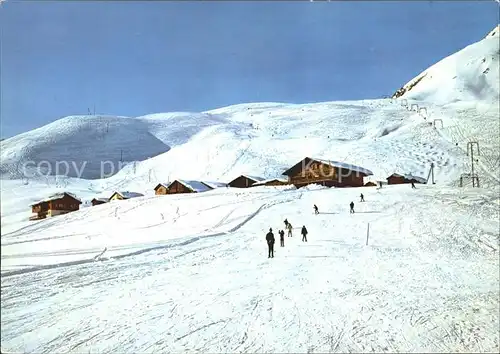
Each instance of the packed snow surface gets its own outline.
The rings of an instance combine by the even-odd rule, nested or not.
[[[153,196],[108,203],[48,220],[39,221],[24,229],[2,236],[2,347],[13,351],[32,352],[175,352],[192,351],[215,352],[320,352],[498,351],[498,284],[499,280],[498,239],[498,192],[475,189],[440,188],[432,185],[418,185],[418,190],[403,185],[397,186],[334,189],[322,188],[257,187],[241,190],[231,188],[187,195]],[[265,235],[270,226],[277,233],[286,217],[294,227],[293,237],[285,239],[285,248],[275,247],[275,258],[268,259]],[[308,242],[301,242],[299,232],[303,224],[309,229]],[[349,215],[349,201],[355,201],[355,215]],[[320,215],[313,215],[312,204],[318,204]],[[366,202],[358,203],[359,192],[364,193]],[[99,262],[92,260],[107,247]],[[42,264],[48,268],[35,271]],[[366,246],[368,223],[370,228]]]
[[[1,235],[1,352],[326,352],[499,352],[499,280],[500,135],[498,91],[498,33],[493,31],[486,38],[430,67],[420,81],[398,99],[370,100],[306,104],[258,103],[235,105],[201,113],[164,113],[132,118],[104,116],[71,116],[0,142]],[[358,166],[373,173],[367,180],[379,181],[394,173],[414,176],[427,181],[413,189],[408,185],[353,188],[327,188],[313,184],[297,190],[294,186],[205,189],[194,194],[154,196],[154,186],[167,180],[202,181],[218,188],[242,174],[259,181],[274,179],[307,156]],[[38,221],[29,221],[32,203],[60,192],[74,193],[83,202],[79,211]],[[268,260],[265,234],[271,227],[276,235],[286,217],[293,226],[294,234],[281,249],[276,243],[274,258]],[[92,198],[108,198],[116,191],[127,191],[137,197],[90,207]],[[481,186],[473,189],[469,178],[459,180],[472,172],[472,161]],[[302,224],[309,230],[308,243],[299,240]],[[355,202],[355,214],[348,214],[349,202]],[[312,213],[314,203],[319,207],[319,215]],[[367,202],[358,202],[361,192]]]

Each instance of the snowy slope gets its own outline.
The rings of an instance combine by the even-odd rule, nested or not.
[[[127,166],[114,176],[102,182],[102,189],[125,185],[132,189],[149,188],[156,183],[177,178],[219,180],[228,182],[242,173],[270,178],[279,177],[285,170],[306,156],[335,160],[357,165],[386,176],[398,170],[427,178],[430,162],[436,165],[437,182],[446,184],[457,179],[465,160],[463,153],[457,153],[451,144],[446,141],[415,112],[404,111],[398,104],[391,104],[387,99],[366,101],[337,102],[297,105],[283,105],[271,108],[250,105],[225,107],[208,113],[230,117],[231,123],[210,127],[199,133],[186,143],[172,148],[169,152],[132,166]]]
[[[444,104],[461,101],[475,101],[479,100],[490,101],[499,101],[500,72],[499,51],[500,31],[498,26],[483,39],[443,59],[411,80],[395,93],[395,97],[399,97],[420,100],[428,100],[438,104]]]
[[[190,137],[208,126],[221,123],[223,120],[202,113],[165,113],[132,118],[107,116],[70,116],[29,132],[24,133],[5,140],[0,143],[0,171],[2,178],[21,178],[24,173],[23,165],[31,161],[31,165],[27,164],[29,176],[36,174],[32,167],[39,166],[41,175],[56,174],[89,179],[96,179],[116,173],[121,166],[120,162],[140,161],[168,151],[171,147],[188,141]],[[65,168],[67,162],[70,168]]]
[[[23,352],[203,352],[494,352],[499,350],[498,257],[498,191],[420,186],[417,191],[403,185],[363,189],[366,203],[357,203],[358,189],[287,189],[283,187],[259,187],[243,190],[226,189],[191,195],[144,197],[85,209],[57,219],[40,221],[25,229],[2,237],[2,348]],[[292,223],[295,235],[285,239],[285,248],[276,247],[275,258],[268,260],[264,235],[270,226],[276,231],[281,228],[285,217]],[[29,270],[34,266],[54,264],[58,262],[73,263],[36,271]],[[307,244],[300,241],[299,229],[305,224],[309,231]],[[351,199],[356,202],[355,215],[349,215],[347,208]],[[112,256],[113,260],[91,261],[105,249],[103,259]],[[313,215],[312,204],[319,205],[320,215]],[[365,242],[368,222],[370,226],[368,247]],[[6,273],[17,269],[22,273]]]

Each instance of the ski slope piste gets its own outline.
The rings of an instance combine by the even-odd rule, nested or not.
[[[242,104],[200,113],[163,113],[140,117],[71,116],[1,142],[1,289],[1,348],[6,352],[301,352],[499,352],[499,140],[499,28],[483,39],[438,62],[395,92],[393,98],[307,104],[263,103]],[[298,189],[291,185],[242,188],[218,188],[197,194],[155,195],[153,189],[158,183],[178,179],[228,182],[242,173],[273,179],[306,156],[342,161],[365,168],[384,178],[395,172],[426,178],[433,163],[435,183],[361,188],[328,188],[314,184]],[[74,194],[84,201],[79,211],[31,222],[31,204],[63,190]],[[293,237],[285,237],[284,248],[276,244],[274,258],[268,258],[265,236],[270,227],[277,236],[286,218],[292,225]],[[93,197],[109,197],[114,191],[132,191],[145,196],[93,206],[87,204]],[[472,187],[470,179],[460,177],[471,173],[472,161],[481,186]],[[480,144],[473,161],[467,148],[472,140]],[[307,243],[300,241],[300,230],[304,224],[308,228]],[[349,213],[349,203],[354,202],[354,214]]]

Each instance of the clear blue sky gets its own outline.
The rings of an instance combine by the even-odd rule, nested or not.
[[[302,103],[335,100],[375,98],[390,94],[420,72],[440,59],[484,37],[498,22],[498,4],[494,2],[435,2],[413,1],[389,2],[341,2],[321,3],[299,2],[108,2],[20,1],[8,0],[0,6],[1,46],[1,136],[7,137],[38,127],[67,115],[84,114],[96,104],[96,113],[131,116],[170,111],[201,111],[238,103],[266,101]]]

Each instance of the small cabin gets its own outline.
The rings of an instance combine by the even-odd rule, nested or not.
[[[411,182],[421,184],[427,184],[427,180],[425,178],[417,176],[409,175],[408,175],[405,177],[409,180],[410,184]]]
[[[167,194],[197,193],[204,192],[215,189],[200,181],[190,180],[186,180],[176,179],[168,185]]]
[[[228,183],[229,187],[238,188],[248,188],[253,186],[254,184],[265,180],[265,178],[260,177],[256,176],[244,175],[240,175]]]
[[[108,202],[108,198],[93,198],[91,201],[92,206],[94,206],[104,204]]]
[[[140,193],[132,192],[124,191],[126,192],[115,191],[111,196],[109,199],[109,201],[116,200],[123,200],[139,197],[145,196],[144,195]]]
[[[378,176],[379,177],[372,175],[363,178],[364,185],[363,186],[367,187],[371,187],[373,186],[378,187],[382,187],[382,185],[387,184],[387,180],[385,178]]]
[[[392,175],[387,178],[387,180],[388,184],[392,185],[397,184],[408,184],[413,182],[414,183],[426,184],[426,179],[421,177],[411,175],[411,174],[402,175],[397,173],[393,173]]]
[[[31,205],[32,213],[37,214],[30,217],[30,220],[37,220],[55,216],[65,214],[70,212],[79,210],[79,207],[82,202],[81,200],[77,198],[74,194],[65,192],[52,195],[47,198],[36,203]]]
[[[290,184],[288,180],[289,179],[281,178],[276,178],[272,179],[269,179],[258,182],[253,184],[252,187],[263,186],[279,186],[286,185]]]
[[[330,187],[361,187],[364,185],[363,178],[374,174],[371,171],[362,167],[341,162],[316,158],[306,157],[288,169],[282,174],[289,177],[290,183],[294,185],[298,188],[311,184],[318,184]]]
[[[169,183],[160,183],[154,188],[155,194],[156,195],[164,195],[168,194],[168,187]]]
[[[405,180],[405,176],[397,173],[393,173],[393,174],[386,178],[389,185],[399,184],[410,183],[406,181]]]

